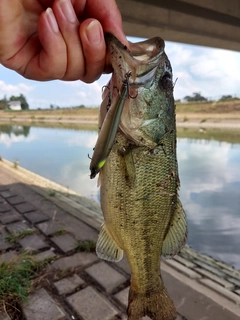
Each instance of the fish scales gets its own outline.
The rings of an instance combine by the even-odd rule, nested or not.
[[[128,256],[129,263],[133,265],[133,269],[132,278],[137,280],[141,282],[140,288],[154,285],[145,279],[150,274],[154,282],[158,276],[161,250],[162,245],[169,222],[172,216],[174,207],[171,203],[176,202],[176,191],[177,180],[176,176],[171,176],[171,172],[176,170],[176,163],[171,155],[175,152],[172,148],[168,135],[162,140],[165,150],[160,147],[160,152],[154,155],[154,150],[149,150],[144,147],[134,148],[131,150],[135,167],[136,180],[133,185],[129,184],[122,172],[125,171],[125,158],[119,153],[119,141],[125,140],[120,132],[116,139],[118,143],[115,143],[106,163],[102,170],[102,185],[107,188],[101,188],[102,208],[103,212],[109,212],[105,217],[105,224],[115,240]],[[143,268],[144,263],[148,269],[144,275],[142,274]],[[172,140],[175,140],[175,132],[170,134]],[[117,209],[120,214],[115,214]],[[166,187],[160,187],[166,183]],[[160,250],[156,250],[159,246]]]
[[[139,320],[147,314],[152,320],[172,320],[176,318],[176,310],[164,286],[160,273],[160,267],[161,255],[172,256],[178,252],[184,244],[187,236],[187,228],[186,217],[178,196],[179,180],[176,153],[176,128],[171,67],[166,55],[163,50],[164,42],[160,38],[156,38],[136,44],[130,45],[130,53],[115,37],[111,36],[107,42],[114,71],[112,78],[107,88],[111,95],[111,103],[104,98],[101,108],[101,115],[105,115],[105,119],[100,121],[100,127],[108,126],[107,120],[106,101],[111,113],[121,105],[123,109],[114,134],[113,144],[106,147],[103,155],[99,150],[97,141],[93,162],[90,167],[93,176],[100,170],[99,178],[101,206],[104,217],[104,221],[97,244],[97,253],[99,257],[111,261],[119,261],[125,251],[131,270],[131,282],[129,294],[128,313],[128,320]],[[102,134],[100,129],[99,135],[100,145],[105,141],[111,141]],[[105,164],[100,167],[96,167],[97,160]],[[120,90],[122,82],[124,86],[120,94],[113,88]]]

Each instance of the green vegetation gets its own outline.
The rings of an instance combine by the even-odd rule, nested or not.
[[[188,102],[194,102],[203,101],[207,101],[207,98],[206,98],[200,95],[202,94],[199,93],[193,93],[193,95],[191,96],[185,96],[183,100],[187,101]]]
[[[177,130],[177,137],[180,138],[200,139],[211,140],[222,141],[232,143],[240,143],[240,130],[235,129],[235,130],[224,128],[225,129],[206,128],[208,129],[198,128],[199,129],[193,128],[184,128],[178,127]]]
[[[20,96],[11,96],[9,100],[10,101],[19,101],[21,102],[21,106],[22,110],[26,110],[29,109],[29,104],[28,104],[26,99],[24,95],[22,94],[18,95]]]
[[[75,249],[84,252],[94,252],[96,248],[96,242],[92,240],[85,240],[80,242],[76,245]]]
[[[216,102],[231,101],[240,100],[240,98],[239,98],[235,96],[235,97],[231,95],[224,95],[218,100],[213,100],[202,96],[200,92],[196,92],[189,96],[185,96],[183,99],[184,101],[189,102]],[[176,100],[176,103],[182,102],[180,100]]]
[[[18,233],[13,233],[9,235],[5,238],[8,242],[15,244],[16,244],[18,240],[24,238],[25,236],[33,234],[36,231],[33,229],[27,229],[25,230],[24,230]]]
[[[29,105],[27,101],[25,96],[22,94],[18,95],[20,96],[11,96],[8,101],[5,95],[4,98],[0,100],[0,110],[7,110],[8,108],[8,103],[12,101],[20,101],[22,111],[23,110],[27,110],[29,109]]]
[[[60,229],[58,230],[51,235],[52,236],[58,236],[63,235],[67,233],[67,231],[63,229]]]
[[[54,197],[56,195],[56,191],[51,189],[52,190],[48,190],[48,194],[49,196]]]
[[[7,108],[7,105],[8,101],[5,95],[4,98],[0,100],[0,110],[3,110]]]
[[[59,270],[59,272],[56,272],[54,276],[54,281],[58,281],[62,279],[63,278],[64,278],[68,275],[70,275],[72,271],[71,271],[67,269],[61,269],[63,270]]]
[[[231,95],[224,95],[217,101],[233,101],[240,100],[240,98],[239,98],[235,96],[235,97]]]
[[[16,308],[17,304],[22,301],[26,301],[29,294],[32,288],[32,279],[36,278],[41,269],[47,264],[47,261],[40,262],[34,261],[32,256],[22,254],[9,262],[4,262],[0,264],[0,310],[5,309],[11,307]]]
[[[209,102],[188,102],[176,103],[176,113],[184,113],[188,114],[193,113],[202,113],[211,114],[209,113],[216,115],[229,113],[227,114],[234,114],[233,120],[234,118],[235,120],[235,114],[239,114],[240,108],[240,100],[234,100],[230,102],[229,101]]]

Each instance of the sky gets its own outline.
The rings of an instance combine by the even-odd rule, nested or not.
[[[210,48],[200,46],[171,42],[165,42],[165,50],[170,60],[173,70],[173,79],[177,81],[174,90],[175,99],[183,99],[186,95],[191,95],[195,92],[200,92],[204,97],[218,100],[223,95],[232,95],[240,97],[240,52],[236,52],[227,50]],[[49,108],[51,104],[61,107],[66,107],[77,106],[82,104],[88,107],[96,107],[100,105],[101,99],[102,86],[106,85],[110,75],[104,75],[98,80],[91,84],[86,84],[80,81],[72,81],[68,82],[59,80],[46,82],[39,82],[26,79],[15,72],[7,69],[0,64],[0,100],[6,95],[8,99],[11,95],[18,95],[21,93],[25,96],[29,104],[30,109],[45,108]],[[142,39],[127,37],[130,41],[135,42]]]

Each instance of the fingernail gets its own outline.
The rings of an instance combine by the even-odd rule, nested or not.
[[[54,32],[58,33],[59,31],[58,25],[56,21],[55,17],[51,8],[47,8],[46,12],[48,21],[50,25],[50,26]]]
[[[88,40],[89,41],[91,45],[96,46],[100,44],[101,40],[101,32],[99,22],[96,21],[96,20],[92,20],[94,21],[91,21],[89,25],[88,25],[86,29],[86,33]]]
[[[60,0],[60,4],[62,11],[64,15],[67,19],[70,22],[74,23],[76,20],[76,16],[70,1],[68,0]]]

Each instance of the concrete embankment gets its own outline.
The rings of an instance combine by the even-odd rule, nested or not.
[[[103,219],[99,205],[81,196],[76,193],[42,177],[2,159],[0,166],[0,261],[7,260],[18,255],[22,248],[31,250],[37,259],[53,259],[49,266],[52,273],[62,271],[64,275],[60,280],[50,278],[34,291],[30,295],[27,303],[22,304],[22,312],[26,320],[88,319],[95,320],[101,315],[102,320],[126,319],[126,309],[130,275],[129,266],[125,258],[120,262],[116,264],[100,260],[94,253],[78,252],[75,248],[79,241],[90,240],[96,240]],[[178,312],[177,320],[240,320],[240,272],[228,265],[212,258],[201,254],[186,246],[179,255],[170,260],[162,261],[162,275],[168,291],[173,300]],[[18,241],[17,245],[7,242],[6,236],[27,229],[33,229],[33,233]],[[0,319],[9,319],[7,315],[0,313]],[[145,316],[144,320],[150,319]]]

